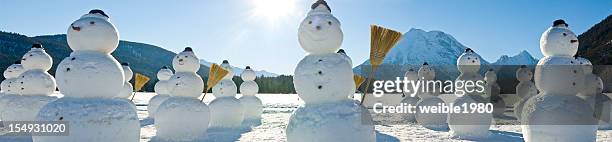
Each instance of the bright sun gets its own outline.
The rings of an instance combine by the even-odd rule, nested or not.
[[[280,18],[292,15],[295,13],[295,9],[296,5],[295,0],[253,0],[255,8],[254,7],[254,12],[255,16],[262,17],[264,17],[271,21],[274,21]]]

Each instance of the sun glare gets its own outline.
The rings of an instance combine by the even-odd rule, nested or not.
[[[282,18],[288,16],[293,15],[295,11],[296,4],[295,0],[253,0],[254,4],[254,12],[255,16],[261,17],[265,17],[267,20],[274,21],[280,18]]]

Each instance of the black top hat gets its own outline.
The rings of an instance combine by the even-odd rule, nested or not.
[[[414,71],[414,69],[410,69],[407,71]]]
[[[37,43],[36,43],[32,45],[32,48],[43,48],[41,44]]]
[[[21,60],[18,60],[13,63],[15,64],[21,64]]]
[[[470,48],[466,48],[465,51],[466,52],[472,52],[474,51]]]
[[[495,71],[493,69],[489,69],[488,71]]]
[[[129,66],[129,63],[128,62],[124,62],[120,64],[123,66]]]
[[[329,6],[326,1],[322,0],[318,0],[313,4],[311,5],[311,9],[315,9],[317,7],[322,4],[322,5],[326,6],[326,7],[331,13],[331,8]]]
[[[192,51],[194,50],[190,47],[185,47],[184,51],[194,52]]]
[[[108,18],[110,17],[101,10],[97,9],[94,9],[90,11],[89,14],[99,14]]]
[[[223,60],[222,63],[225,64],[229,64],[228,60]]]
[[[164,66],[160,69],[168,69],[168,66]]]
[[[520,68],[527,68],[527,66],[525,65],[521,65]]]
[[[553,27],[558,26],[563,24],[564,25],[567,27],[569,26],[564,20],[560,19],[556,20],[553,22]]]
[[[423,65],[430,65],[426,62],[424,62]]]
[[[339,49],[337,52],[337,53],[346,54],[346,53],[343,49]]]
[[[246,69],[251,69],[251,67],[250,66],[246,66]]]

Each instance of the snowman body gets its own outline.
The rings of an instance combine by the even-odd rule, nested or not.
[[[612,106],[612,102],[608,95],[603,94],[603,82],[601,78],[591,72],[593,69],[592,64],[587,58],[577,57],[578,64],[582,65],[585,73],[584,78],[584,89],[580,92],[578,96],[588,102],[594,110],[595,115],[594,115],[598,122],[598,129],[608,129],[612,128],[611,122]]]
[[[485,75],[484,79],[486,83],[485,90],[485,95],[484,97],[489,100],[488,101],[492,103],[494,108],[493,111],[493,115],[496,116],[504,116],[504,113],[506,108],[506,104],[502,97],[500,95],[500,87],[497,83],[497,76],[495,71],[491,70],[490,70],[485,73]]]
[[[109,18],[102,10],[93,10],[71,24],[68,29],[67,40],[70,47],[73,51],[70,56],[61,61],[57,68],[56,73],[57,86],[65,97],[59,99],[44,106],[40,111],[37,117],[37,121],[65,121],[69,123],[70,135],[66,136],[34,136],[33,140],[39,142],[53,142],[76,141],[101,142],[112,141],[138,141],[140,136],[140,127],[136,109],[131,103],[124,99],[112,99],[119,94],[124,82],[124,75],[120,64],[109,54],[116,49],[119,41],[119,36],[113,24],[110,23]]]
[[[263,111],[263,106],[261,101],[256,95],[258,92],[259,88],[256,82],[254,81],[256,77],[256,73],[250,68],[245,69],[241,76],[241,77],[244,82],[240,85],[240,91],[242,95],[239,99],[241,103],[244,107],[244,122],[251,124],[257,125],[261,124],[261,115]]]
[[[479,139],[488,137],[490,133],[489,130],[493,118],[491,113],[452,113],[448,115],[448,120],[450,131],[451,138],[452,137],[464,139]],[[457,63],[458,68],[461,73],[458,77],[456,81],[470,81],[474,82],[481,81],[484,79],[478,72],[480,68],[480,57],[470,49],[466,49],[466,52],[464,53],[458,58]],[[458,97],[453,103],[456,106],[467,104],[468,106],[472,104],[484,103],[488,103],[490,102],[483,97],[482,96],[484,92],[473,91],[472,93],[466,91],[464,95]],[[456,88],[458,89],[467,90],[466,88]],[[467,111],[473,112],[469,107]]]
[[[157,129],[156,135],[152,140],[159,141],[201,141],[207,137],[207,130],[210,118],[210,111],[208,106],[197,98],[202,95],[204,84],[202,78],[195,73],[199,68],[199,59],[196,57],[191,48],[187,48],[182,52],[177,54],[173,60],[173,67],[176,72],[168,81],[167,86],[171,97],[162,102],[155,113],[155,125]]]
[[[346,96],[354,94],[355,86],[353,79],[353,74],[350,63],[343,55],[335,53],[338,49],[342,41],[342,33],[339,22],[331,13],[325,1],[320,0],[312,6],[312,9],[301,24],[298,33],[300,43],[302,48],[309,53],[298,64],[295,70],[294,85],[299,96],[306,104],[298,108],[291,116],[288,125],[286,129],[287,141],[292,142],[307,142],[311,141],[328,142],[344,141],[359,142],[368,142],[375,141],[376,137],[373,124],[372,119],[367,109]]]
[[[554,22],[553,26],[544,32],[540,40],[540,48],[545,57],[539,61],[534,74],[535,85],[541,92],[537,95],[530,98],[524,105],[521,122],[523,135],[526,142],[547,141],[595,141],[597,128],[596,121],[593,117],[593,110],[587,102],[577,96],[584,86],[584,69],[573,56],[577,52],[578,42],[575,34],[567,28],[567,24],[562,20],[558,20]]]
[[[412,106],[416,106],[419,101],[420,100],[418,96],[411,96],[412,93],[417,90],[412,90],[412,88],[408,88],[411,89],[409,92],[404,92],[403,95],[404,98],[402,99],[401,103],[405,103],[410,105]],[[405,77],[409,80],[418,81],[419,77],[418,78],[418,73],[412,69],[410,69],[405,73],[404,77]],[[407,122],[416,122],[416,114],[414,113],[405,113],[403,117],[403,120]]]
[[[157,95],[153,97],[149,100],[149,105],[147,106],[148,116],[150,118],[155,118],[155,114],[161,103],[170,97],[169,94],[168,84],[168,80],[172,77],[174,73],[169,69],[167,67],[164,67],[157,73],[157,77],[159,81],[155,84],[154,88],[155,92]]]
[[[229,128],[239,128],[242,124],[245,117],[245,110],[243,104],[236,97],[237,91],[237,87],[233,80],[233,73],[231,67],[228,62],[224,61],[220,66],[229,71],[230,71],[220,82],[213,87],[213,94],[216,98],[210,103],[211,113],[211,122],[209,126],[211,128],[222,128],[220,129]]]
[[[13,84],[16,88],[14,89],[21,95],[13,95],[9,97],[5,97],[7,105],[8,106],[4,113],[4,121],[34,121],[40,109],[48,103],[57,99],[56,97],[49,96],[55,91],[56,85],[55,79],[47,72],[51,67],[52,63],[51,55],[50,57],[39,44],[35,44],[32,49],[23,56],[21,63],[26,71],[20,74]]]
[[[115,97],[117,98],[126,99],[130,99],[134,92],[133,85],[129,82],[133,77],[133,72],[130,67],[126,64],[123,64],[122,66],[124,77],[125,77],[124,80],[123,86],[119,95]]]
[[[517,120],[521,121],[522,117],[523,108],[526,101],[530,98],[536,95],[537,95],[537,90],[535,85],[531,80],[533,76],[533,74],[530,69],[525,66],[520,67],[516,72],[516,77],[519,82],[516,87],[515,91],[517,96],[520,98],[519,101],[514,104],[514,113]]]
[[[444,113],[422,113],[418,110],[415,115],[415,120],[416,118],[417,123],[426,128],[434,130],[448,130],[448,125],[446,121],[448,115]],[[417,103],[417,108],[422,107],[431,107],[438,106],[442,103],[446,103],[442,99],[438,97],[439,90],[434,90],[438,87],[434,86],[425,86],[428,87],[425,91],[421,90],[417,90],[417,96],[421,99]],[[418,77],[419,81],[425,82],[429,80],[435,80],[435,71],[430,65],[424,64],[418,71]]]
[[[18,78],[24,71],[24,69],[22,65],[18,62],[16,63],[11,65],[5,70],[3,74],[5,78],[6,79],[1,82],[0,88],[2,92],[0,92],[0,120],[4,120],[5,115],[8,108],[12,108],[8,105],[10,99],[11,100],[19,95],[17,91],[18,90],[20,89],[16,83]]]

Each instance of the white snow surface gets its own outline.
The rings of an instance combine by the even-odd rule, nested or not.
[[[256,94],[262,100],[264,107],[264,111],[262,115],[262,124],[241,130],[237,130],[234,132],[228,132],[224,133],[220,132],[208,131],[208,139],[218,141],[248,141],[269,142],[286,141],[285,128],[293,111],[299,106],[303,105],[303,101],[295,94]],[[377,141],[384,142],[409,141],[449,141],[456,142],[479,141],[499,142],[506,141],[523,141],[520,125],[492,125],[490,129],[491,134],[489,138],[480,140],[470,140],[452,139],[447,131],[436,131],[425,128],[417,124],[409,124],[407,125],[376,125],[375,128],[377,132]],[[138,117],[141,123],[140,142],[149,142],[153,136],[155,136],[156,130],[153,124],[153,120],[148,118],[147,107],[148,101],[156,94],[152,93],[137,93],[134,100],[138,110]],[[597,130],[597,142],[601,142],[612,141],[612,130]],[[6,132],[0,132],[0,141],[31,142],[31,139],[2,136]],[[445,102],[451,102],[455,98],[451,95],[440,95]],[[205,99],[206,104],[215,98],[209,94]],[[514,104],[518,98],[508,99],[507,105]],[[502,96],[516,96],[513,94],[502,94]],[[505,114],[513,117],[513,112],[509,112]],[[63,96],[56,93],[55,96]],[[605,94],[611,97],[612,94]],[[402,96],[400,95],[389,95],[392,96]],[[243,95],[238,94],[238,98]],[[361,94],[356,94],[357,98]],[[369,98],[374,98],[370,94]],[[398,99],[388,99],[392,101]],[[510,105],[507,109],[511,110]]]

